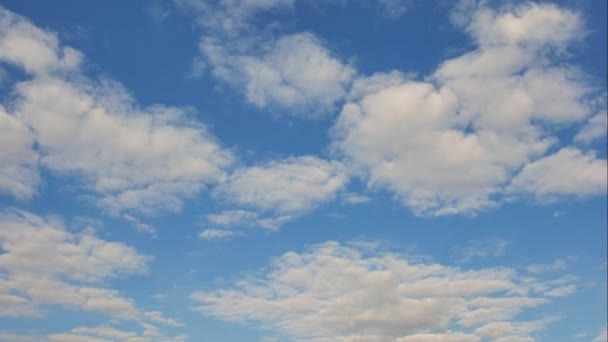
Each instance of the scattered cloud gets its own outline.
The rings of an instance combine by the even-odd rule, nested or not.
[[[467,246],[457,246],[452,249],[452,254],[457,262],[462,263],[466,263],[478,258],[487,258],[503,256],[510,242],[496,237],[489,237],[487,238],[470,240]]]
[[[327,242],[312,247],[301,253],[289,252],[273,260],[269,267],[238,280],[233,287],[193,293],[191,298],[200,305],[194,310],[225,320],[254,324],[297,340],[326,341],[384,341],[388,340],[409,341],[479,341],[485,339],[528,339],[555,318],[546,316],[535,320],[520,320],[518,314],[551,301],[544,293],[572,284],[575,278],[542,279],[526,276],[510,268],[463,269],[411,260],[401,255],[367,247],[359,248],[356,244],[348,247],[335,242]]]
[[[354,193],[350,192],[348,192],[341,195],[341,199],[342,203],[350,205],[354,205],[368,203],[372,200],[370,198],[364,195]]]
[[[216,240],[225,239],[239,234],[238,232],[230,230],[210,229],[204,229],[199,235],[200,239],[211,240]]]
[[[575,262],[578,258],[575,256],[571,256],[563,259],[556,259],[553,263],[549,264],[534,264],[530,265],[526,268],[527,272],[532,273],[541,273],[557,271],[563,270],[567,268],[569,263]]]

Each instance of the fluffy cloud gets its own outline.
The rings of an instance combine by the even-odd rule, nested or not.
[[[0,256],[0,298],[1,306],[0,315],[17,317],[37,315],[41,314],[40,305],[59,305],[76,309],[95,311],[119,318],[134,319],[139,315],[131,300],[123,297],[118,291],[94,286],[114,277],[146,273],[149,257],[138,253],[132,248],[121,243],[101,240],[88,230],[77,233],[69,232],[57,222],[49,221],[26,212],[10,210],[0,213],[0,248],[3,252]]]
[[[82,75],[79,68],[81,54],[71,49],[61,46],[55,34],[41,30],[22,17],[0,8],[0,62],[9,63],[33,75],[32,79],[15,84],[10,108],[0,108],[0,130],[3,149],[0,153],[1,173],[0,190],[9,192],[20,198],[30,197],[38,184],[36,169],[38,157],[41,165],[59,175],[77,175],[90,197],[101,207],[114,214],[124,211],[137,211],[150,212],[155,209],[179,210],[183,199],[197,193],[207,184],[223,180],[224,168],[230,164],[233,158],[230,152],[222,148],[201,123],[195,121],[186,109],[157,105],[145,108],[140,107],[123,87],[114,82],[93,80]],[[34,142],[39,151],[31,150]]]
[[[23,18],[15,15],[4,8],[0,7],[0,61],[5,61],[16,65],[33,74],[40,75],[74,69],[81,63],[82,56],[79,52],[71,48],[61,46],[58,39],[55,34],[43,30],[33,25]]]
[[[336,102],[345,96],[347,87],[354,75],[354,69],[331,56],[328,50],[324,48],[318,39],[310,33],[301,33],[282,37],[275,42],[270,50],[259,57],[247,56],[239,58],[238,62],[239,73],[244,74],[245,92],[247,100],[260,108],[274,105],[288,109],[299,108],[313,114],[331,113]]]
[[[570,148],[564,148],[553,154],[528,164],[513,180],[511,186],[512,191],[531,193],[541,200],[550,200],[557,196],[584,196],[605,194],[608,184],[607,175],[608,171],[606,159],[597,159],[593,153],[585,154],[578,149]]]
[[[466,29],[477,45],[477,49],[443,62],[431,76],[421,81],[398,72],[382,73],[357,80],[354,84],[348,103],[344,106],[334,128],[334,149],[350,161],[353,166],[366,174],[370,186],[387,189],[397,194],[403,203],[419,215],[471,214],[499,205],[506,188],[513,177],[522,167],[544,155],[558,140],[556,132],[560,127],[576,124],[591,114],[595,107],[591,98],[595,90],[577,68],[566,63],[554,63],[554,58],[567,48],[569,43],[583,35],[582,21],[578,13],[547,4],[537,5],[530,4],[509,7],[501,12],[484,7],[476,8]],[[574,186],[571,191],[586,193],[586,187],[578,190]]]
[[[17,84],[16,91],[20,97],[14,108],[16,115],[32,129],[42,154],[40,162],[45,167],[60,174],[77,174],[82,176],[85,188],[91,192],[99,205],[113,213],[118,213],[124,210],[148,211],[158,209],[179,210],[182,198],[191,196],[201,190],[206,183],[221,181],[225,175],[223,170],[231,161],[232,155],[221,148],[201,124],[189,118],[182,109],[159,106],[143,109],[136,106],[121,87],[114,84],[93,84],[89,82],[75,83],[57,79],[41,79]]]
[[[337,59],[325,48],[320,40],[310,33],[299,33],[283,36],[275,40],[258,43],[257,51],[232,51],[232,46],[223,39],[205,38],[201,41],[200,48],[208,63],[214,76],[242,91],[247,101],[261,109],[267,108],[274,109],[281,115],[298,115],[308,117],[318,117],[332,112],[336,103],[346,95],[347,89],[355,73],[353,68]]]
[[[335,341],[480,341],[487,338],[508,340],[530,338],[533,333],[543,328],[552,318],[546,317],[532,321],[522,321],[517,317],[520,313],[548,302],[550,298],[543,294],[572,283],[575,279],[571,277],[556,280],[540,279],[522,275],[516,269],[502,268],[490,268],[474,270],[465,270],[432,263],[422,263],[397,254],[366,248],[344,246],[333,241],[311,247],[303,253],[290,252],[273,260],[269,267],[238,280],[232,288],[193,293],[191,298],[200,304],[195,310],[226,320],[260,324],[263,328],[273,330],[296,340]]]
[[[201,57],[195,59],[196,71],[201,70],[202,63],[209,67],[211,74],[217,79],[230,85],[242,93],[247,101],[261,109],[271,109],[280,115],[295,115],[303,117],[315,118],[331,113],[336,105],[347,93],[347,89],[355,74],[354,68],[332,55],[319,38],[308,32],[280,35],[275,28],[258,27],[256,20],[258,15],[285,11],[293,8],[294,0],[255,1],[223,1],[216,3],[210,3],[188,0],[176,1],[181,8],[186,8],[198,14],[198,22],[204,32],[199,45]]]
[[[273,212],[280,214],[297,214],[305,212],[334,197],[337,191],[344,186],[348,178],[342,165],[336,162],[323,160],[312,156],[306,156],[277,161],[272,161],[266,164],[238,169],[231,175],[225,183],[219,185],[213,192],[216,196],[227,201],[259,210]]]

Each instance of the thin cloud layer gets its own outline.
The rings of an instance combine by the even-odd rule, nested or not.
[[[500,341],[529,339],[556,318],[546,317],[525,320],[519,316],[528,310],[550,302],[550,298],[545,293],[565,295],[572,292],[556,293],[557,289],[575,285],[575,278],[544,279],[531,277],[515,269],[507,268],[493,268],[465,270],[433,263],[423,263],[412,258],[375,249],[345,246],[335,242],[327,242],[312,247],[301,253],[289,252],[273,260],[268,267],[237,280],[233,287],[193,293],[191,298],[199,304],[194,310],[222,319],[257,325],[295,340],[318,341],[480,341],[488,339]]]

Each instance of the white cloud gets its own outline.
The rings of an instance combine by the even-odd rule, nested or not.
[[[5,192],[19,199],[28,199],[33,196],[39,183],[39,177],[37,168],[38,154],[33,148],[33,135],[24,124],[14,117],[8,114],[2,105],[0,106],[0,192]]]
[[[346,88],[355,74],[354,69],[334,58],[315,36],[309,33],[300,33],[279,38],[270,51],[259,57],[247,56],[239,58],[238,67],[244,75],[247,100],[260,108],[276,106],[287,109],[299,109],[310,115],[319,115],[333,112],[335,103],[346,95]]]
[[[474,214],[482,210],[498,206],[509,182],[516,172],[533,160],[545,154],[558,140],[556,132],[560,127],[575,124],[589,115],[594,106],[589,98],[595,91],[578,69],[565,63],[554,63],[553,59],[573,41],[582,37],[582,22],[578,13],[546,4],[512,6],[500,13],[483,6],[475,9],[472,20],[466,28],[477,44],[477,49],[443,62],[431,76],[421,81],[397,72],[376,74],[356,81],[347,104],[343,108],[333,130],[334,148],[368,179],[368,186],[387,189],[397,194],[401,201],[419,215]]]
[[[208,315],[227,320],[255,324],[263,328],[275,331],[295,340],[336,341],[385,341],[389,340],[410,341],[479,341],[490,335],[494,338],[525,338],[549,322],[550,318],[532,321],[520,321],[517,314],[550,301],[543,293],[570,284],[575,278],[562,278],[559,282],[522,276],[516,270],[507,268],[491,268],[467,270],[435,264],[409,260],[404,256],[375,249],[343,246],[335,242],[327,242],[311,248],[302,253],[290,252],[274,259],[268,267],[237,280],[233,287],[191,294],[193,299],[200,304],[195,310]]]
[[[258,218],[257,213],[251,211],[243,210],[226,210],[219,213],[208,214],[206,219],[209,224],[215,226],[227,227],[250,224],[250,223]]]
[[[325,160],[310,156],[305,156],[276,161],[272,161],[262,165],[237,169],[228,179],[225,183],[219,185],[213,192],[216,196],[229,202],[256,209],[265,212],[272,212],[281,215],[293,215],[303,213],[333,198],[337,192],[345,185],[348,179],[343,166],[339,162]]]
[[[211,229],[204,229],[199,235],[200,239],[213,240],[225,239],[239,234],[237,232],[229,230]]]
[[[208,183],[223,180],[225,168],[232,160],[231,154],[220,146],[201,124],[189,118],[182,109],[159,106],[143,109],[134,104],[122,87],[112,84],[92,84],[88,82],[74,83],[56,79],[39,79],[17,85],[17,93],[20,97],[15,106],[15,115],[30,126],[34,133],[42,153],[41,164],[54,172],[80,175],[86,189],[92,192],[98,205],[114,214],[130,210],[149,212],[155,209],[180,210],[183,197],[189,197],[198,192]]]
[[[214,4],[189,0],[177,0],[178,7],[187,9],[189,13],[196,13],[198,24],[205,30],[199,44],[201,56],[194,59],[193,76],[201,74],[202,69],[198,67],[204,64],[215,78],[226,83],[241,92],[248,102],[261,109],[270,109],[280,115],[316,118],[332,113],[336,104],[347,94],[347,88],[355,75],[354,68],[333,55],[315,35],[309,32],[303,32],[281,35],[277,26],[262,24],[256,20],[259,15],[271,13],[290,13],[296,3],[292,0],[248,1],[224,1]],[[385,1],[387,6],[393,6],[393,1]]]
[[[608,114],[605,110],[602,112],[597,114],[589,119],[585,126],[581,130],[575,137],[575,141],[579,141],[587,143],[606,136],[608,129]]]
[[[336,103],[346,95],[346,89],[354,76],[354,69],[333,56],[312,33],[299,33],[285,36],[268,42],[259,42],[258,52],[247,51],[240,54],[226,46],[227,42],[220,39],[203,39],[200,45],[201,51],[212,68],[212,72],[215,77],[230,84],[243,92],[246,100],[261,109],[274,108],[279,115],[297,115],[307,117],[318,117],[332,112]]]
[[[550,200],[557,196],[585,196],[606,194],[607,185],[607,161],[603,159],[597,159],[593,153],[584,153],[574,148],[563,148],[556,153],[537,160],[525,166],[521,172],[513,180],[511,184],[512,191],[534,194],[539,200]]]
[[[37,315],[41,314],[39,305],[59,305],[76,309],[100,312],[117,318],[130,319],[137,319],[138,312],[131,300],[123,297],[118,291],[96,286],[111,278],[146,273],[150,257],[139,254],[132,248],[121,243],[104,241],[98,238],[88,230],[73,234],[56,222],[46,220],[26,212],[10,210],[0,213],[0,248],[3,252],[0,256],[0,300],[3,304],[0,315],[17,317]]]
[[[33,25],[28,21],[23,18],[12,13],[4,8],[0,7],[0,60],[14,64],[33,74],[42,75],[54,72],[68,71],[77,67],[81,63],[82,56],[79,52],[71,48],[61,46],[55,34],[43,30]]]
[[[31,74],[33,79],[15,84],[10,108],[0,108],[0,128],[2,147],[0,157],[2,162],[0,188],[20,198],[31,197],[37,183],[36,164],[39,151],[41,165],[59,175],[77,176],[93,201],[113,215],[128,211],[179,210],[183,199],[198,193],[207,184],[221,181],[225,175],[223,169],[229,165],[233,158],[207,131],[204,125],[194,120],[187,109],[156,105],[144,108],[138,105],[124,88],[115,82],[89,79],[82,75],[78,66],[81,59],[81,53],[61,46],[55,34],[37,28],[26,19],[0,8],[0,62],[12,64]],[[35,142],[38,152],[31,150]]]
[[[457,262],[469,262],[476,258],[481,258],[498,257],[504,254],[509,243],[508,241],[495,237],[491,237],[487,238],[470,240],[467,246],[457,246],[452,249],[452,253]]]

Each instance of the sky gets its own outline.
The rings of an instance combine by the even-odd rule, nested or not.
[[[75,1],[0,0],[0,341],[100,342],[223,341],[468,342],[607,341],[607,29],[607,1],[379,0],[193,0]]]

